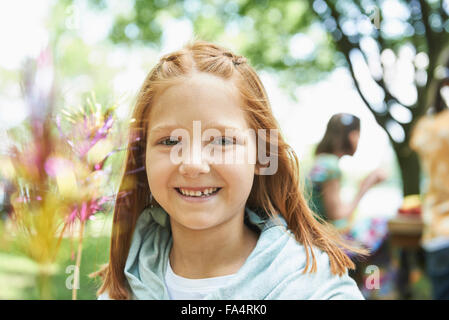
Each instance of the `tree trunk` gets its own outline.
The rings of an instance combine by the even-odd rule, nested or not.
[[[402,179],[403,187],[403,196],[415,194],[420,194],[420,164],[419,159],[417,155],[408,145],[408,139],[406,144],[402,144],[399,146],[394,146],[395,151]]]

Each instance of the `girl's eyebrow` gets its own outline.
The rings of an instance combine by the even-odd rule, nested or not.
[[[217,129],[223,131],[228,130],[237,131],[241,131],[245,129],[243,128],[237,127],[233,125],[229,125],[225,123],[219,122],[209,122],[201,129]]]
[[[172,131],[176,129],[182,128],[181,126],[172,124],[162,124],[164,125],[159,125],[151,129],[149,133],[150,137],[153,134],[164,131]]]
[[[205,125],[201,125],[201,129],[203,130],[210,129],[216,129],[224,132],[225,130],[238,131],[244,131],[244,129],[223,123],[217,122],[210,122]],[[150,130],[149,135],[155,134],[159,132],[163,132],[172,131],[178,129],[187,129],[183,126],[172,124],[162,124],[156,126]],[[193,129],[193,124],[192,124],[191,128],[187,128],[189,129]]]

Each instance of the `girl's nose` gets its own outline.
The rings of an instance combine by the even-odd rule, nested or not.
[[[188,153],[183,155],[179,168],[179,173],[190,178],[194,178],[201,174],[209,173],[210,169],[209,164],[203,157],[203,149],[201,139],[198,140],[193,140],[191,148],[187,143],[186,148],[190,148]]]
[[[188,162],[182,162],[179,167],[179,173],[190,178],[194,178],[200,175],[201,174],[209,173],[210,169],[209,165],[205,162],[198,163]]]

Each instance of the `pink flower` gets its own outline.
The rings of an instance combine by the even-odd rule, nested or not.
[[[48,175],[52,177],[56,177],[57,175],[62,173],[68,169],[73,169],[73,166],[72,162],[64,158],[60,157],[49,157],[45,163],[44,167]]]

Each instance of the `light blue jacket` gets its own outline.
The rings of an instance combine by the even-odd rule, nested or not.
[[[286,227],[285,219],[263,219],[254,212],[247,208],[246,213],[249,223],[258,227],[261,231],[257,244],[243,265],[227,285],[210,294],[205,298],[217,300],[226,299],[230,300],[295,299],[364,299],[354,280],[348,276],[347,272],[341,277],[331,274],[328,255],[316,248],[314,249],[317,265],[317,272],[303,274],[306,261],[306,255],[304,247],[295,240],[293,235]],[[133,299],[169,299],[164,279],[172,241],[168,214],[161,208],[146,208],[141,214],[137,221],[125,267],[125,274],[132,292]],[[98,299],[109,299],[107,293],[100,295]]]

